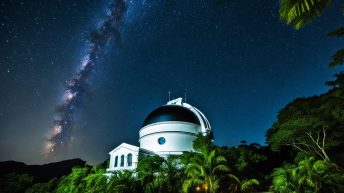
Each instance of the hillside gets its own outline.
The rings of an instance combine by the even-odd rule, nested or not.
[[[13,161],[8,161],[0,162],[0,176],[1,176],[7,173],[29,174],[29,175],[34,177],[34,181],[37,182],[46,182],[55,177],[59,178],[60,177],[64,175],[68,175],[71,171],[72,168],[77,166],[84,167],[86,163],[86,162],[80,159],[72,159],[70,160],[65,160],[63,161],[46,164],[40,165],[26,165],[25,163]]]

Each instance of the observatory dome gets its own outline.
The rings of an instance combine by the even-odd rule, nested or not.
[[[193,151],[192,143],[198,133],[205,135],[209,134],[211,131],[210,125],[207,119],[201,111],[189,104],[182,102],[182,97],[168,102],[166,105],[157,108],[150,113],[146,118],[139,132],[139,138],[140,148],[142,148],[153,152],[161,156],[166,156],[172,154],[180,154],[184,151]]]

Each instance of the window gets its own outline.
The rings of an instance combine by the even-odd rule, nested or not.
[[[116,156],[115,159],[114,167],[117,167],[118,165],[118,156]]]
[[[132,166],[132,155],[130,152],[127,156],[127,164],[128,166]]]
[[[158,143],[161,145],[165,144],[166,140],[164,137],[161,137],[158,139]]]
[[[121,156],[120,165],[122,167],[124,167],[124,155]]]

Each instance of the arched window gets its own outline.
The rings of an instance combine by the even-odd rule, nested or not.
[[[117,167],[118,165],[118,156],[116,156],[115,159],[114,167]]]
[[[120,162],[121,160],[120,165],[122,167],[124,167],[124,155],[121,155],[121,159]]]
[[[128,166],[132,166],[132,155],[130,152],[127,156],[127,164]]]

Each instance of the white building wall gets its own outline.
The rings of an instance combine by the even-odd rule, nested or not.
[[[173,154],[180,154],[184,151],[193,151],[192,143],[196,136],[201,130],[200,126],[192,123],[173,121],[163,122],[150,125],[145,127],[140,130],[140,140],[139,138],[140,147],[154,152],[155,153],[160,155]],[[165,143],[160,145],[158,141],[161,137],[165,138]]]
[[[137,166],[138,161],[139,147],[123,143],[115,149],[110,152],[110,161],[109,166],[107,170],[109,172],[125,170],[132,170],[136,168]],[[131,166],[128,165],[128,155],[131,154],[132,154],[132,159]],[[124,162],[123,166],[121,166],[121,156],[124,156]],[[117,155],[118,157],[117,167],[115,164],[115,159]]]

